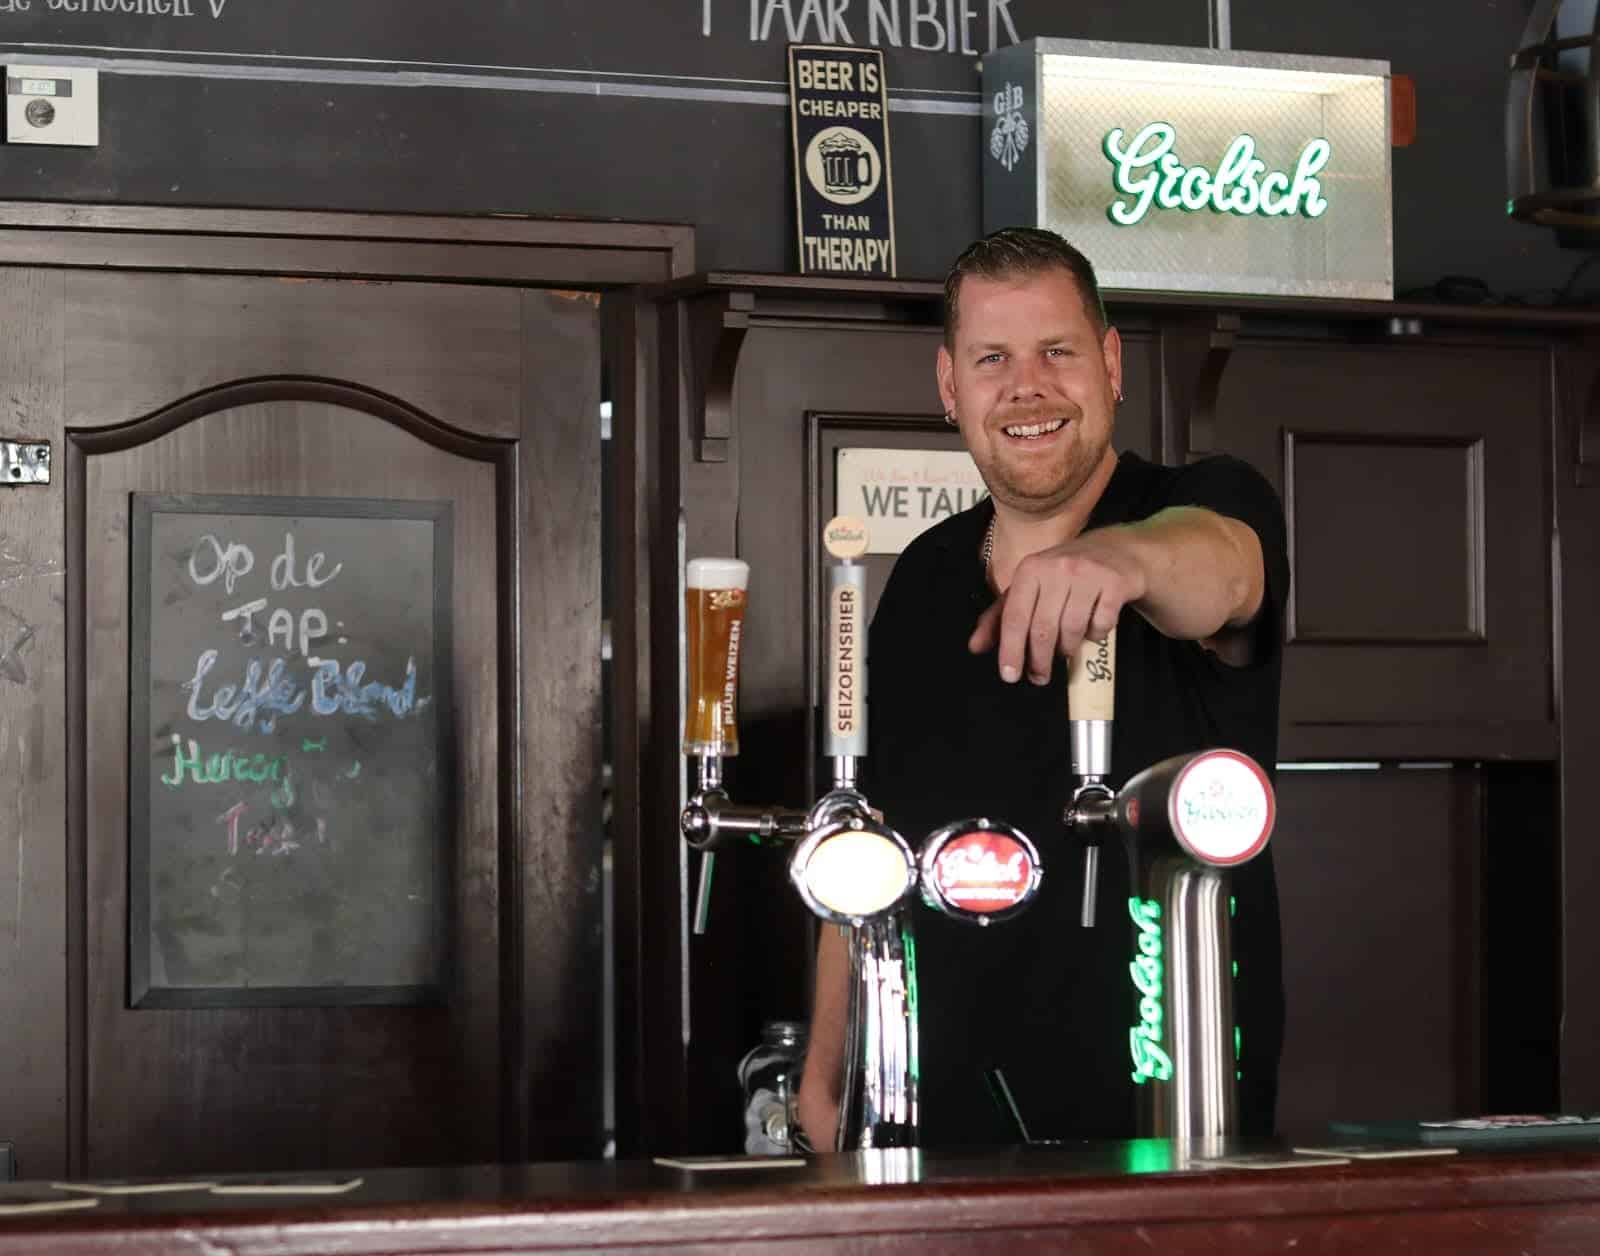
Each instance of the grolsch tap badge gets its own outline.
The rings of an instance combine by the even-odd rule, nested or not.
[[[1037,849],[1021,831],[996,821],[980,818],[956,822],[931,834],[922,847],[920,862],[923,893],[926,904],[945,915],[983,925],[1018,914],[1034,899],[1042,876],[1042,866]]]
[[[824,545],[830,555],[840,560],[853,560],[865,554],[868,548],[869,538],[866,526],[862,521],[852,516],[840,515],[830,520],[824,530]]]

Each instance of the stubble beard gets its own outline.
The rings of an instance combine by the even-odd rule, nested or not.
[[[991,494],[998,503],[1025,515],[1050,515],[1073,500],[1090,480],[1101,463],[1110,444],[1110,434],[1107,430],[1103,438],[1086,443],[1082,440],[1075,441],[1064,451],[1062,461],[1049,468],[1034,468],[1032,475],[1019,475],[1016,468],[1009,465],[1003,455],[989,458],[979,470]],[[1082,425],[1084,417],[1081,412],[1068,418],[1068,422]],[[1030,416],[1006,419],[1008,423],[1029,422]],[[1080,426],[1077,434],[1082,435],[1084,429]]]

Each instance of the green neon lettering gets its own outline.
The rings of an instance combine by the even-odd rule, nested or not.
[[[1214,171],[1202,165],[1185,166],[1176,154],[1177,130],[1171,122],[1150,122],[1129,139],[1122,128],[1112,129],[1103,139],[1102,150],[1112,165],[1112,185],[1121,197],[1107,208],[1108,217],[1115,225],[1132,226],[1143,220],[1153,207],[1193,212],[1203,209],[1240,216],[1282,217],[1297,214],[1316,220],[1328,210],[1328,203],[1319,177],[1331,160],[1331,143],[1321,136],[1308,141],[1299,154],[1293,172],[1270,171],[1256,155],[1255,137],[1243,132],[1230,142]]]
[[[1137,941],[1138,952],[1130,964],[1130,974],[1139,996],[1139,1023],[1129,1029],[1130,1052],[1134,1066],[1133,1081],[1139,1085],[1149,1080],[1168,1081],[1172,1075],[1172,1061],[1161,1045],[1164,1035],[1164,1018],[1162,972],[1162,932],[1159,902],[1131,897],[1128,901],[1130,917],[1138,928]]]

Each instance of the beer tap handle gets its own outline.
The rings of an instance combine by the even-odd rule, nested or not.
[[[695,558],[688,563],[686,578],[686,647],[687,683],[683,753],[703,759],[738,755],[737,708],[738,667],[749,576],[748,563],[732,558]]]
[[[836,516],[823,528],[824,549],[837,561],[827,567],[827,635],[825,641],[824,683],[825,687],[823,753],[833,761],[835,790],[847,790],[855,788],[856,762],[867,752],[867,683],[864,620],[866,585],[866,570],[855,562],[869,547],[866,527],[861,521],[847,516]]]
[[[693,798],[680,817],[680,828],[687,839],[715,827],[707,808],[726,798],[722,785],[722,758],[738,754],[737,717],[738,663],[749,576],[749,564],[734,558],[697,558],[688,562],[685,583],[687,685],[683,752],[697,760],[698,777]],[[706,931],[716,854],[707,848],[701,855],[693,928],[698,936]]]
[[[1100,813],[1106,810],[1111,796],[1103,781],[1110,775],[1114,713],[1117,629],[1113,627],[1101,643],[1086,639],[1069,661],[1067,690],[1072,770],[1078,780],[1067,816],[1068,825],[1077,830],[1084,843],[1083,888],[1081,926],[1094,926],[1097,902]]]

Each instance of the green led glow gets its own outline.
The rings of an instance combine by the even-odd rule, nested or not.
[[[1232,975],[1234,979],[1237,979],[1239,972],[1239,966],[1236,960],[1232,962]]]
[[[908,1015],[910,1027],[908,1073],[913,1082],[920,1078],[919,1044],[917,1028],[919,1024],[918,1013],[918,986],[915,937],[908,926],[902,930]]]
[[[1124,1170],[1130,1173],[1152,1173],[1173,1171],[1175,1158],[1173,1143],[1166,1139],[1134,1139],[1123,1145]]]
[[[1237,913],[1237,900],[1235,896],[1230,896],[1229,903],[1229,912],[1230,918],[1236,917]]]
[[[1160,904],[1154,901],[1131,897],[1128,901],[1130,917],[1138,928],[1137,944],[1138,952],[1130,966],[1130,973],[1139,996],[1140,1022],[1129,1029],[1129,1045],[1134,1068],[1132,1078],[1137,1085],[1149,1080],[1166,1081],[1172,1077],[1172,1061],[1160,1044],[1164,1037],[1164,1017],[1162,971],[1162,933]]]
[[[1240,1027],[1236,1025],[1234,1029],[1234,1039],[1235,1057],[1237,1062],[1241,1058],[1242,1042],[1242,1036]]]
[[[1106,134],[1101,149],[1114,166],[1112,182],[1118,192],[1133,198],[1132,203],[1117,201],[1107,209],[1108,218],[1118,226],[1133,226],[1142,220],[1152,207],[1189,212],[1205,209],[1242,217],[1258,215],[1278,217],[1300,214],[1316,220],[1329,208],[1318,177],[1331,158],[1331,146],[1325,138],[1311,138],[1300,152],[1293,175],[1267,171],[1266,164],[1255,156],[1255,140],[1248,134],[1240,134],[1229,143],[1215,171],[1200,166],[1186,167],[1176,155],[1177,129],[1170,122],[1150,122],[1126,143],[1121,127]]]

